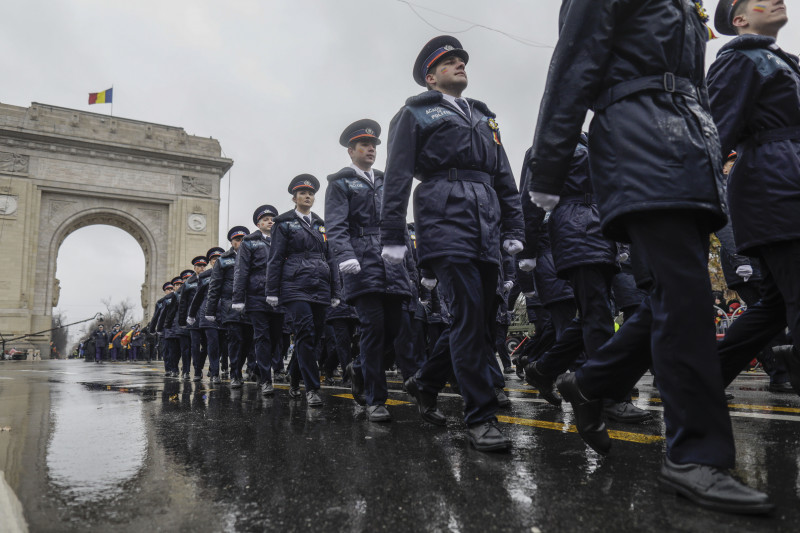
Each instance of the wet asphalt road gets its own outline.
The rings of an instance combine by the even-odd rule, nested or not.
[[[704,510],[658,491],[655,479],[664,448],[660,403],[649,376],[642,378],[637,405],[653,410],[654,422],[633,426],[611,423],[618,432],[611,455],[602,459],[569,430],[572,412],[543,403],[529,386],[511,376],[507,388],[514,405],[503,411],[502,426],[514,441],[511,454],[489,455],[471,450],[464,435],[460,398],[445,394],[439,403],[448,417],[447,429],[425,425],[400,387],[399,378],[390,377],[393,422],[385,425],[370,424],[342,387],[324,387],[322,408],[308,409],[304,400],[291,400],[283,387],[271,398],[261,398],[252,382],[239,391],[165,378],[158,365],[115,363],[98,365],[75,361],[0,362],[0,470],[21,503],[29,531],[543,531],[799,531],[800,523],[800,397],[766,393],[767,377],[761,373],[745,374],[732,387],[731,411],[737,447],[737,474],[750,485],[769,492],[779,509],[772,517],[739,517]]]

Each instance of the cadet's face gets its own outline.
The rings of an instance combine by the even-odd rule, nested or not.
[[[305,207],[309,209],[313,206],[315,198],[315,194],[313,190],[307,189],[302,189],[294,195],[294,201],[298,207]]]
[[[468,83],[464,61],[458,56],[452,55],[442,60],[436,65],[433,70],[429,71],[426,77],[426,81],[438,89],[452,90],[459,93],[465,89]]]
[[[174,289],[170,287],[165,290],[164,291],[165,294],[169,294],[173,292],[174,290]]]
[[[787,10],[783,0],[749,0],[742,13],[733,18],[733,26],[740,28],[740,31],[765,35],[771,35],[786,24],[788,20]]]
[[[266,232],[270,232],[273,225],[273,218],[271,215],[267,215],[260,218],[257,224],[260,230]]]
[[[371,168],[375,161],[377,149],[375,143],[366,141],[361,142],[357,142],[354,146],[348,147],[348,153],[353,163],[360,168]]]
[[[214,257],[210,259],[208,267],[211,268],[212,268],[217,261],[217,257]]]
[[[194,265],[194,272],[198,274],[204,271],[206,267],[203,265],[197,264],[199,265]]]
[[[232,239],[231,244],[234,249],[234,250],[238,250],[239,247],[243,239],[243,236],[239,236]]]

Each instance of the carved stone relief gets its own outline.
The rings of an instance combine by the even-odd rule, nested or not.
[[[14,153],[0,152],[0,171],[12,173],[28,173],[29,158],[28,156]]]
[[[207,226],[207,220],[206,215],[197,213],[193,213],[188,215],[187,222],[188,228],[193,231],[198,232],[206,231],[205,230]]]
[[[182,176],[182,193],[185,194],[207,196],[211,194],[212,190],[211,184],[207,181],[201,178],[189,176]]]
[[[0,215],[11,215],[15,214],[18,208],[18,197],[13,195],[0,195]]]

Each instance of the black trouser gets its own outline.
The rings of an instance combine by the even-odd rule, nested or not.
[[[393,346],[395,338],[400,330],[403,318],[402,297],[380,293],[370,293],[356,297],[355,304],[361,326],[360,355],[353,365],[354,371],[362,371],[365,387],[365,394],[367,405],[384,405],[388,397],[388,390],[385,376],[384,357],[388,350]]]
[[[574,298],[568,300],[564,300],[547,304],[545,306],[550,315],[550,319],[554,327],[556,335],[556,339],[560,338],[576,317],[577,310],[577,306]]]
[[[255,353],[256,365],[259,382],[271,382],[273,368],[276,358],[282,360],[280,353],[281,341],[283,326],[283,314],[271,313],[264,311],[249,311],[248,315],[253,325],[253,345]]]
[[[181,364],[181,374],[186,375],[190,374],[191,366],[191,339],[189,334],[178,335],[179,343],[179,348]],[[175,364],[177,370],[177,360]]]
[[[634,314],[608,342],[575,373],[581,391],[589,398],[618,398],[624,396],[649,367],[651,360],[658,377],[658,387],[663,399],[668,458],[679,464],[696,463],[729,469],[734,465],[735,453],[730,419],[724,395],[722,376],[716,350],[708,260],[709,235],[689,212],[662,212],[630,216],[624,222],[637,254],[653,278],[653,288]]]
[[[439,287],[443,297],[451,306],[452,324],[441,336],[432,356],[422,367],[417,375],[421,388],[432,393],[438,393],[448,377],[449,362],[451,362],[465,405],[465,423],[472,425],[494,420],[498,405],[494,390],[496,377],[492,373],[491,362],[494,358],[494,329],[499,301],[496,294],[498,271],[497,264],[459,257],[448,257],[431,260],[431,266],[439,282]],[[439,346],[443,341],[448,343],[450,361],[443,360],[448,350]]]
[[[449,326],[444,322],[436,322],[432,323],[427,323],[427,329],[428,333],[427,338],[427,343],[425,347],[425,357],[423,362],[430,358],[437,343],[444,331]]]
[[[495,344],[495,349],[500,358],[504,369],[511,367],[511,361],[506,343],[509,325],[497,323],[496,327]]]
[[[207,341],[205,333],[205,330],[197,328],[198,329],[189,329],[191,344],[191,352],[192,362],[196,376],[202,376],[202,371],[205,365],[207,353]]]
[[[220,360],[221,346],[225,344],[224,331],[212,327],[210,328],[202,328],[203,333],[204,332],[207,344],[207,351],[209,362],[209,372],[211,376],[219,376],[220,367],[219,369]]]
[[[566,371],[585,351],[588,357],[592,357],[600,347],[614,335],[614,325],[609,296],[612,273],[607,265],[590,264],[573,267],[568,274],[580,317],[573,320],[556,342],[536,363],[536,368],[540,373],[553,378]]]
[[[171,337],[166,337],[166,347],[164,361],[166,371],[178,373],[178,365],[181,355],[181,348],[179,336],[173,336]]]
[[[537,321],[535,335],[526,342],[522,348],[522,355],[526,357],[528,363],[536,361],[554,345],[556,341],[556,331],[548,312],[546,319],[541,324]]]
[[[333,351],[343,371],[352,359],[352,349],[353,337],[357,323],[355,319],[330,319],[327,324],[329,331],[326,335],[328,336],[329,347],[331,342],[333,343]],[[344,379],[349,379],[346,375]]]
[[[718,351],[721,361],[724,382],[726,386],[741,372],[745,365],[777,335],[781,333],[788,325],[791,337],[795,340],[800,329],[800,240],[793,240],[759,247],[758,252],[762,265],[761,299],[748,307],[745,311],[728,329],[724,338],[718,345]]]
[[[231,379],[243,379],[242,370],[252,347],[253,331],[252,325],[248,323],[233,322],[226,323],[230,361],[230,375]]]
[[[422,360],[417,359],[417,353],[414,348],[414,341],[412,324],[414,321],[413,317],[414,313],[409,311],[403,310],[400,315],[401,320],[399,329],[393,343],[395,359],[396,364],[402,375],[404,380],[416,374],[417,370],[422,366]]]
[[[294,349],[296,362],[305,384],[306,392],[320,389],[320,377],[318,364],[316,358],[318,345],[321,340],[325,324],[325,317],[328,305],[304,301],[285,302],[286,312],[286,318],[294,334]],[[294,365],[290,365],[290,369],[296,374],[294,370]]]

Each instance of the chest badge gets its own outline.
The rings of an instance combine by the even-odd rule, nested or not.
[[[327,236],[326,231],[324,226],[319,226],[319,231],[322,235],[324,243],[325,242],[327,242]]]

